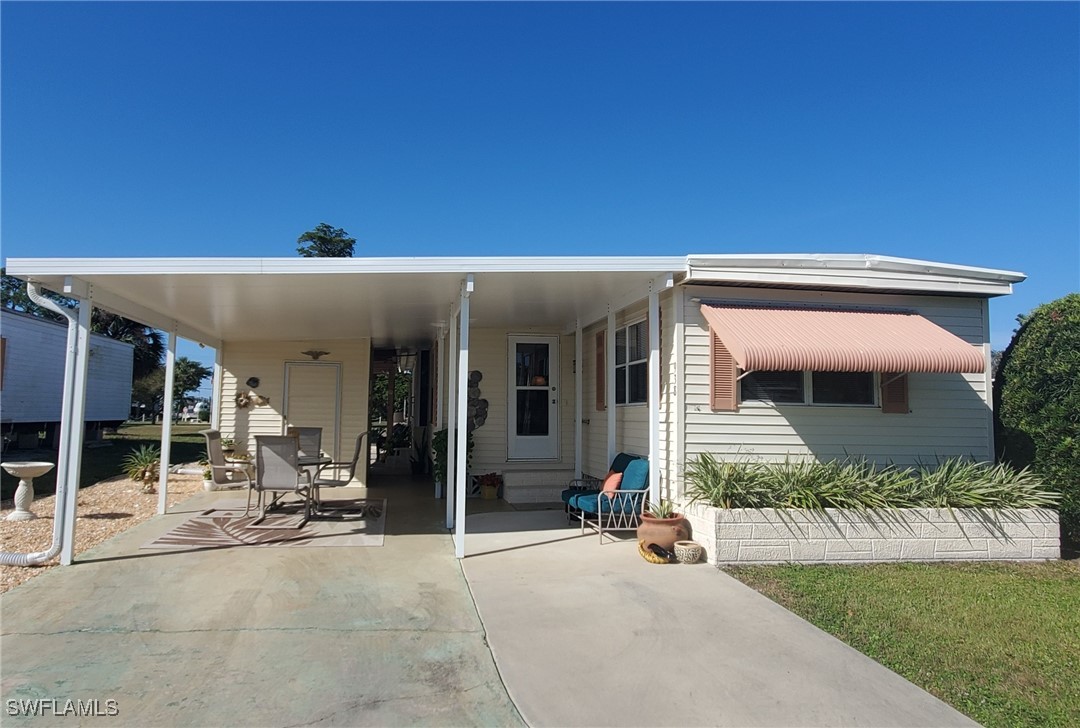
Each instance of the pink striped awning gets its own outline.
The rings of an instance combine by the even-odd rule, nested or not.
[[[737,305],[702,305],[700,309],[713,331],[731,353],[737,364],[743,371],[780,371],[801,370],[847,372],[932,373],[980,373],[984,371],[984,354],[981,348],[968,343],[916,313],[899,311],[750,306]]]

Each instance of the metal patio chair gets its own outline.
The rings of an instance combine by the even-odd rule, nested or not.
[[[251,460],[230,458],[225,457],[221,442],[221,435],[219,430],[205,430],[199,432],[206,438],[206,450],[208,463],[211,473],[211,481],[217,486],[231,488],[242,486],[250,489],[252,484],[251,475]]]
[[[289,426],[286,430],[286,435],[296,435],[299,439],[299,457],[304,458],[316,458],[320,457],[322,453],[321,449],[322,427],[297,427]]]
[[[255,525],[265,519],[267,511],[287,494],[294,493],[302,497],[305,507],[303,519],[297,527],[302,527],[311,518],[313,490],[310,473],[299,465],[299,438],[293,435],[281,436],[256,436],[256,477],[248,496],[248,501],[245,516],[250,512],[252,491],[258,492],[258,506],[261,514],[249,525]]]

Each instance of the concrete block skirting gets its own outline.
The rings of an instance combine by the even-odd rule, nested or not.
[[[693,538],[704,546],[709,564],[826,563],[858,563],[906,561],[1043,560],[1060,558],[1058,512],[1046,509],[1011,509],[998,511],[978,509],[905,509],[859,512],[829,509],[823,513],[793,509],[721,509],[701,504],[687,504],[682,509],[693,530]]]

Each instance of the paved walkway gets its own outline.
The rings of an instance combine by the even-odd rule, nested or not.
[[[709,566],[653,566],[638,558],[633,542],[599,546],[594,535],[578,537],[557,512],[490,512],[469,516],[468,559],[458,563],[443,525],[444,503],[430,498],[430,485],[397,480],[367,493],[389,498],[385,547],[340,548],[239,548],[165,552],[138,549],[215,499],[236,494],[202,494],[181,506],[182,512],[146,522],[85,555],[75,567],[51,570],[0,597],[2,616],[0,700],[70,699],[117,701],[119,716],[85,721],[120,726],[343,726],[384,725],[505,726],[521,725],[660,726],[733,725],[748,726],[971,725],[961,714]],[[21,719],[4,714],[4,725],[78,725],[71,717]],[[501,508],[493,502],[470,501],[470,510]]]
[[[970,726],[974,723],[944,703],[709,565],[651,565],[639,557],[635,542],[599,544],[594,532],[582,538],[566,527],[563,514],[550,512],[480,514],[469,518],[468,554],[463,565],[501,675],[522,716],[531,726]]]

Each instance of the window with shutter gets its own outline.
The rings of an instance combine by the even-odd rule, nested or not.
[[[710,332],[710,401],[711,409],[715,411],[737,411],[737,377],[734,359],[715,333]]]
[[[596,392],[595,399],[595,406],[597,411],[606,411],[606,331],[602,330],[596,334],[595,339],[596,344],[595,365]]]
[[[881,376],[881,408],[883,413],[904,414],[909,413],[908,390],[908,374],[884,373]]]

